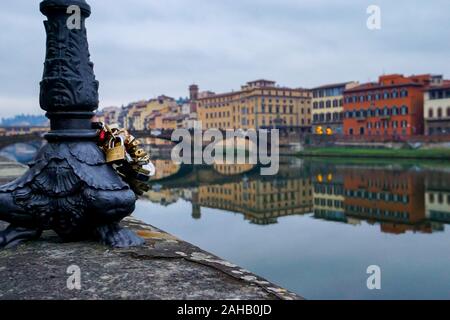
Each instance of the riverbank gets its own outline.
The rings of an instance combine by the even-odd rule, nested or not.
[[[50,231],[46,232],[40,240],[27,243],[11,250],[0,250],[0,299],[37,299],[41,300],[98,299],[132,299],[145,300],[149,299],[252,300],[263,300],[280,299],[285,300],[302,299],[298,296],[254,274],[159,229],[131,217],[122,222],[146,240],[145,246],[137,248],[123,249],[114,249],[92,242],[62,243],[55,233]],[[0,162],[0,180],[3,184],[13,179],[27,168],[2,158]],[[69,289],[67,284],[70,276],[67,272],[70,267],[80,269],[80,289]],[[0,222],[0,231],[7,227],[6,223]]]
[[[322,147],[316,148],[308,148],[297,153],[298,156],[303,157],[319,157],[342,158],[376,159],[403,159],[436,160],[450,160],[450,149],[395,149],[348,147]]]

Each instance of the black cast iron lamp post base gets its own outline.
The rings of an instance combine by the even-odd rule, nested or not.
[[[98,83],[95,79],[93,65],[90,59],[85,24],[85,20],[90,14],[90,6],[83,0],[45,0],[40,5],[40,11],[49,18],[45,23],[47,39],[43,79],[41,83],[40,104],[51,124],[51,130],[45,137],[48,142],[40,151],[24,176],[0,188],[0,219],[7,222],[11,225],[0,234],[0,247],[9,247],[25,241],[38,238],[44,230],[53,230],[66,241],[73,241],[93,239],[114,247],[125,247],[141,245],[145,242],[131,231],[120,227],[119,222],[133,212],[135,208],[136,196],[130,188],[106,162],[104,154],[96,144],[97,132],[91,123],[98,105]],[[80,8],[80,27],[74,29],[68,28],[67,21],[69,17],[67,10],[72,4]]]

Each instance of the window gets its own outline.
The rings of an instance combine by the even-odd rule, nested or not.
[[[393,106],[392,109],[392,115],[394,116],[398,115],[398,110],[397,106]]]
[[[433,118],[434,114],[433,110],[431,107],[428,112],[428,116],[429,118]]]
[[[442,108],[439,107],[437,112],[437,116],[438,118],[442,118]]]
[[[402,90],[401,91],[400,96],[403,97],[408,97],[408,91],[404,89]]]
[[[447,112],[446,110],[447,117],[450,117],[450,107],[447,107]]]
[[[375,116],[380,116],[381,112],[379,108],[376,108],[375,111]]]
[[[383,99],[389,99],[389,92],[385,91],[383,94]]]
[[[392,94],[392,98],[398,98],[398,91],[397,90],[393,90]]]
[[[404,105],[401,107],[401,114],[403,115],[407,115],[408,113],[408,107]]]

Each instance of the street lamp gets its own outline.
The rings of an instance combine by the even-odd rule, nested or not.
[[[97,130],[93,126],[92,119],[98,106],[98,83],[95,78],[89,52],[85,24],[85,20],[91,13],[90,7],[85,0],[45,0],[40,5],[40,10],[49,19],[44,22],[47,35],[46,56],[40,94],[40,105],[50,120],[52,130],[44,136],[48,142],[40,151],[27,172],[20,178],[0,188],[0,220],[10,223],[9,227],[0,233],[0,247],[12,246],[23,241],[39,238],[43,230],[53,230],[66,241],[93,239],[114,247],[124,247],[140,245],[145,242],[129,230],[120,227],[119,222],[134,211],[136,198],[132,190],[105,161],[105,156],[96,144]],[[69,28],[68,23],[70,8],[78,8],[80,24],[77,28]]]

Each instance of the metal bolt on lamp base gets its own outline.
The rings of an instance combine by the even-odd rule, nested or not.
[[[48,143],[41,149],[25,175],[7,185],[0,187],[0,219],[7,222],[11,225],[0,233],[0,247],[9,247],[25,241],[38,238],[44,230],[53,230],[66,241],[93,239],[114,247],[125,247],[141,245],[145,242],[132,232],[119,226],[119,222],[134,211],[136,199],[134,192],[105,161],[105,156],[96,143],[97,132],[92,126],[92,119],[98,106],[98,85],[93,70],[93,64],[90,60],[85,24],[85,20],[90,14],[90,6],[83,0],[45,0],[40,5],[40,10],[49,19],[44,22],[47,35],[46,56],[40,94],[40,104],[51,124],[51,130],[45,137]],[[70,16],[66,11],[70,5],[79,6],[81,15],[81,25],[79,29],[70,29],[67,25],[67,21]]]

